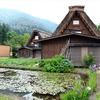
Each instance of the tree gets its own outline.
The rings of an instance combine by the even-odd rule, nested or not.
[[[16,32],[14,31],[8,31],[6,35],[8,36],[6,36],[8,41],[9,40],[10,40],[17,36]]]
[[[25,33],[24,35],[18,35],[18,43],[22,48],[24,46],[30,36],[29,33]]]
[[[100,22],[97,28],[100,30]]]
[[[30,36],[30,34],[29,33],[25,33],[23,37],[24,41],[24,45],[26,43]]]
[[[7,33],[10,29],[9,25],[2,23],[4,24],[0,24],[0,43],[3,44],[5,43],[3,42],[5,42],[7,38],[6,35]]]

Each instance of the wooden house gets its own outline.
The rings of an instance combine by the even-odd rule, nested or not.
[[[6,45],[0,45],[0,57],[9,57],[10,55],[10,46]]]
[[[45,32],[38,30],[33,30],[33,33],[32,34],[25,45],[25,46],[18,49],[18,57],[31,58],[35,58],[39,57],[37,58],[41,57],[41,47],[40,43],[36,42],[33,41],[39,40],[43,38],[49,37],[52,35]]]
[[[89,52],[92,52],[93,54],[97,59],[97,64],[100,65],[100,32],[97,28],[96,26],[89,17],[84,11],[84,6],[69,6],[69,11],[68,13],[62,21],[58,26],[51,37],[37,41],[41,43],[41,49],[42,47],[41,54],[41,58],[43,59],[50,58],[56,55],[60,54],[65,56],[71,60],[72,60],[75,66],[83,66],[82,60],[83,56],[89,54]]]

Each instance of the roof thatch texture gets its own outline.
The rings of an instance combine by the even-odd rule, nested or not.
[[[32,34],[25,45],[26,47],[32,39],[34,37],[35,33],[39,35],[38,36],[40,37],[40,39],[44,38],[51,37],[51,34],[45,32],[40,30],[33,30]]]
[[[61,35],[63,31],[69,24],[71,20],[74,16],[76,12],[77,12],[80,17],[81,18],[83,22],[91,33],[95,36],[99,36],[100,38],[100,32],[97,28],[96,26],[84,11],[84,6],[69,6],[69,12],[68,13],[59,25],[56,29],[53,34],[53,36],[60,35]]]

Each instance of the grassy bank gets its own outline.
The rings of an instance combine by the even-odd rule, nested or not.
[[[37,70],[37,71],[41,70],[41,68],[37,66],[34,65],[37,64],[39,60],[37,59],[32,59],[18,58],[0,58],[0,67],[3,68],[11,68],[16,69],[29,70]]]
[[[0,100],[14,100],[16,99],[6,97],[0,94]]]
[[[68,90],[64,93],[60,94],[60,96],[61,100],[89,100],[90,95],[94,92],[96,92],[97,86],[97,73],[95,72],[93,72],[89,70],[88,75],[88,80],[85,86],[80,84],[79,80],[80,82],[79,78],[77,81],[76,79],[76,85],[73,86],[73,89],[69,90]]]

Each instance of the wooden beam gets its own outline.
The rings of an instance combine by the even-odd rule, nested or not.
[[[100,43],[70,43],[70,45],[68,46],[72,47],[76,46],[80,47],[84,46],[85,47],[100,47]]]

